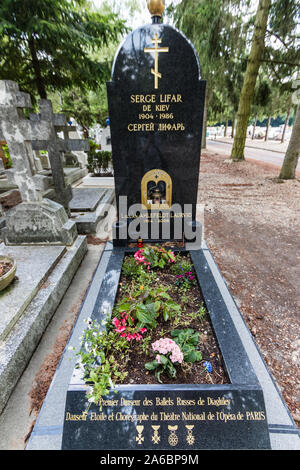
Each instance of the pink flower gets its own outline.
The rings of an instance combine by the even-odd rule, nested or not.
[[[160,355],[157,355],[156,357],[156,361],[158,362],[159,365],[161,362],[161,360]]]
[[[141,250],[137,251],[134,255],[134,257],[138,263],[144,263],[145,259],[146,258],[142,255],[142,251],[144,250]]]
[[[138,333],[136,333],[136,340],[139,341],[142,339],[142,335],[141,335]]]
[[[126,329],[126,327],[125,326],[121,326],[117,328],[116,327],[116,332],[121,333],[123,333]]]
[[[119,321],[116,317],[112,320],[112,324],[116,327],[120,326],[119,325]]]
[[[142,328],[140,331],[140,333],[144,334],[147,330],[146,328]]]
[[[183,354],[180,349],[180,348],[174,341],[169,338],[163,338],[159,340],[158,340],[152,344],[153,351],[159,352],[161,354],[166,354],[171,353],[170,358],[170,359],[173,363],[177,362],[181,363],[183,360]]]

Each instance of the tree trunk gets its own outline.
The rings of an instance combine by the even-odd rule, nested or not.
[[[288,110],[287,115],[284,126],[282,136],[281,143],[284,143],[285,135],[288,124],[290,117],[291,109],[292,105],[290,103]]]
[[[300,102],[298,105],[297,112],[295,117],[295,121],[291,137],[287,151],[285,157],[281,170],[279,178],[282,179],[294,179],[296,174],[296,170],[299,158],[300,152]]]
[[[232,121],[232,125],[231,138],[234,138],[235,132],[235,116],[234,116]]]
[[[224,133],[224,137],[227,137],[228,123],[228,119],[226,119]]]
[[[268,141],[269,132],[271,120],[271,116],[268,117],[266,132],[265,137],[265,141]]]
[[[32,60],[33,70],[34,68],[35,80],[36,84],[38,93],[41,99],[47,99],[47,95],[41,73],[40,66],[37,55],[33,36],[30,36],[30,37],[28,42]]]
[[[254,140],[255,136],[256,127],[257,121],[257,116],[255,116],[255,120],[253,130],[252,136],[252,140]]]
[[[265,38],[268,20],[268,17],[271,5],[271,0],[260,0],[256,16],[254,31],[251,50],[247,65],[239,103],[236,134],[231,155],[232,160],[237,161],[244,160],[244,152],[251,109],[257,77],[265,47]]]

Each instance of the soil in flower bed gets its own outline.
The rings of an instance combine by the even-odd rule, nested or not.
[[[4,276],[6,274],[10,271],[13,266],[13,264],[9,261],[0,261],[0,277]]]
[[[177,279],[176,275],[172,273],[169,266],[161,270],[156,270],[156,277],[149,288],[168,287],[168,293],[176,303],[180,304],[182,311],[179,322],[172,319],[166,322],[162,319],[158,321],[158,326],[154,329],[148,331],[141,341],[131,341],[131,347],[129,353],[129,359],[124,370],[128,373],[122,384],[157,384],[159,383],[154,373],[145,369],[145,363],[153,361],[157,353],[154,353],[151,346],[152,343],[162,338],[172,338],[171,331],[175,329],[180,330],[190,328],[199,333],[199,349],[202,354],[202,361],[191,363],[184,363],[176,366],[177,371],[176,378],[169,378],[167,374],[162,374],[161,379],[164,384],[219,384],[230,383],[223,362],[216,338],[214,334],[208,312],[205,310],[203,315],[196,317],[194,312],[198,312],[204,305],[201,291],[197,282],[186,290],[183,290],[175,286]],[[129,283],[136,282],[122,274],[116,301],[117,304],[124,296],[124,291]],[[210,373],[206,370],[204,364],[207,360],[212,366],[212,372]],[[191,263],[190,255],[182,255],[182,259]],[[142,343],[146,340],[148,343],[147,353]],[[117,353],[115,358],[118,360]],[[147,338],[151,335],[151,339]]]

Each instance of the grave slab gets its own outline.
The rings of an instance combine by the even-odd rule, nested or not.
[[[32,355],[39,342],[42,335],[62,299],[86,252],[87,248],[87,244],[86,237],[79,235],[73,245],[62,252],[62,255],[57,263],[52,269],[29,304],[4,340],[0,342],[0,414]],[[37,247],[36,256],[41,256],[41,247]],[[44,247],[44,252],[43,257],[45,257],[50,247]],[[20,275],[20,279],[26,279],[22,274],[22,269],[19,274],[17,268],[17,275]],[[26,251],[28,247],[22,247],[21,251]],[[33,248],[30,246],[31,254]],[[9,252],[11,247],[7,247]]]
[[[106,215],[109,209],[111,204],[113,204],[115,198],[115,194],[114,189],[106,188],[102,189],[103,193],[101,198],[95,210],[93,211],[88,210],[84,212],[71,211],[71,216],[72,220],[76,223],[78,233],[83,234],[91,234],[96,233],[98,225],[103,219]]]
[[[234,338],[231,337],[231,344],[237,342],[237,346],[232,355],[225,347],[226,365],[231,372],[231,385],[225,385],[218,388],[219,395],[214,387],[208,386],[210,396],[222,397],[231,401],[232,410],[238,406],[239,396],[242,400],[242,407],[245,411],[266,413],[270,443],[273,450],[300,450],[300,440],[299,433],[280,394],[234,301],[204,241],[203,248],[198,255],[198,270],[207,275],[207,284],[204,288],[207,302],[211,293],[218,291],[218,296],[212,309],[218,317],[217,311],[221,303],[226,312],[219,320],[220,349],[225,340],[222,336],[222,323],[226,321],[231,335],[235,331]],[[72,409],[65,410],[63,405],[68,393],[73,393],[75,408],[80,409],[80,416],[85,409],[81,402],[88,387],[83,384],[80,371],[73,370],[77,359],[67,346],[79,348],[81,334],[86,327],[84,320],[91,316],[91,312],[95,312],[97,316],[106,315],[112,308],[114,301],[114,290],[118,282],[119,271],[118,267],[122,261],[122,249],[113,248],[110,242],[106,246],[82,308],[72,335],[64,352],[62,360],[58,368],[27,446],[28,450],[61,449],[64,423]],[[191,421],[183,424],[182,429],[177,428],[175,433],[178,439],[176,446],[170,445],[169,438],[172,431],[168,426],[179,426],[166,418],[162,423],[140,423],[127,421],[127,426],[130,448],[153,449],[154,425],[164,426],[164,442],[160,442],[161,448],[172,450],[181,449],[192,449],[187,440],[189,430],[195,438],[201,414],[208,411],[203,409],[198,412],[199,418],[197,425]],[[148,386],[120,386],[117,391],[123,398],[140,400],[156,398],[164,391],[164,397],[169,392],[174,397],[186,394],[200,400],[203,393],[203,386],[196,387],[187,384],[180,386],[160,386],[152,388]],[[93,444],[94,435],[89,441],[83,423],[79,433],[85,444],[87,449],[91,449],[94,444],[97,449],[105,448],[106,450],[116,448],[113,438],[107,443],[107,431],[105,421],[98,409],[89,411],[95,413],[90,424],[94,427],[98,442]],[[212,438],[198,436],[197,445],[203,448],[230,448],[229,436],[222,438],[221,425],[217,430],[216,423],[205,421],[208,427],[204,427],[204,435],[211,425]],[[248,428],[243,421],[244,430],[249,434],[249,447],[262,448],[266,445],[265,435],[259,443],[254,443],[258,432],[264,421],[256,420],[253,424],[249,418]],[[230,436],[236,436],[238,446],[243,446],[234,423],[229,423],[227,429]],[[239,351],[243,351],[240,363],[248,362],[244,371],[231,367],[239,356]],[[120,411],[124,415],[134,415],[134,407],[126,408],[126,402]],[[252,402],[249,409],[245,409],[245,393],[251,398],[248,404]],[[121,435],[125,427],[120,419],[120,427],[113,430]],[[224,404],[215,411],[223,414],[228,403]],[[267,403],[264,411],[264,401],[268,397],[273,399]],[[138,425],[144,426],[142,433],[138,433]],[[171,411],[176,414],[176,402]],[[236,383],[240,372],[241,384]],[[166,405],[159,410],[166,413]],[[251,380],[259,375],[259,381]],[[191,413],[191,409],[180,412]],[[104,421],[104,431],[100,430]],[[192,430],[185,426],[195,426]],[[141,440],[142,444],[138,444],[137,438]],[[205,395],[207,400],[207,385]],[[213,300],[209,304],[211,309]]]
[[[6,246],[2,243],[0,246],[0,255],[11,257],[16,260],[17,266],[17,279],[8,287],[4,291],[0,292],[1,313],[0,318],[0,341],[4,340],[23,313],[42,285],[47,279],[50,273],[61,258],[66,252],[66,248],[61,246],[35,247]]]
[[[95,177],[88,174],[83,179],[81,185],[83,187],[110,187],[114,188],[115,186],[114,176],[108,177]]]
[[[95,211],[98,205],[105,195],[106,192],[105,189],[89,188],[73,188],[73,197],[69,205],[71,212],[91,212]]]

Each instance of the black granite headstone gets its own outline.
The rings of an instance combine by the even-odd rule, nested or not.
[[[176,205],[181,207],[184,220],[188,218],[190,223],[195,223],[205,90],[205,82],[200,79],[199,63],[194,48],[181,32],[157,21],[138,29],[126,38],[115,59],[112,81],[107,85],[108,91],[114,169],[118,212],[119,236],[126,229],[132,213],[128,212],[131,205],[143,204],[147,214],[171,212]],[[80,369],[75,370],[67,392],[62,449],[113,450],[156,450],[241,449],[270,449],[270,443],[263,392],[217,283],[202,250],[190,252],[197,277],[220,349],[230,384],[220,385],[139,385],[119,386],[103,399],[102,408],[88,401],[86,394],[87,388]],[[124,255],[135,251],[126,241],[114,245],[91,317],[100,324],[112,311],[116,298]],[[186,216],[184,205],[191,205],[191,213]],[[151,2],[154,10],[159,2]],[[128,199],[123,207],[123,198]],[[177,247],[176,251],[185,251]]]
[[[195,220],[199,172],[206,82],[201,79],[199,61],[194,47],[182,33],[169,25],[156,23],[146,25],[134,31],[127,37],[116,55],[113,67],[112,81],[107,84],[117,205],[120,223],[128,219],[128,208],[134,204],[143,204],[149,211],[168,210],[173,204],[180,204],[183,213],[185,204],[192,204],[191,210],[186,211],[186,217]],[[120,205],[120,196],[127,196],[127,207]]]

